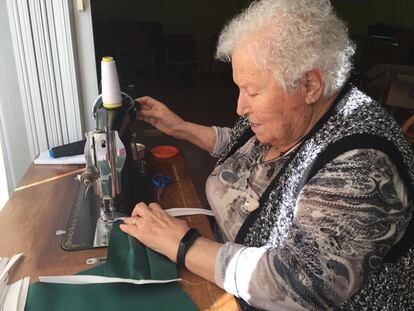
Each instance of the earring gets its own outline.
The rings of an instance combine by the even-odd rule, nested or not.
[[[309,101],[309,104],[315,104],[316,103],[316,99],[315,98],[311,98]]]

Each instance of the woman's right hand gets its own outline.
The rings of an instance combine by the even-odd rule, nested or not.
[[[162,103],[149,96],[144,96],[134,100],[140,104],[140,109],[137,114],[138,119],[142,120],[152,125],[164,133],[171,136],[177,137],[180,128],[184,125],[185,121],[169,109]]]
[[[216,137],[216,133],[213,127],[200,125],[190,122],[184,120],[169,109],[162,103],[150,97],[147,96],[135,99],[135,101],[140,104],[141,108],[137,113],[137,118],[146,122],[152,125],[164,133],[179,139],[186,140],[209,152],[212,152],[215,145]]]

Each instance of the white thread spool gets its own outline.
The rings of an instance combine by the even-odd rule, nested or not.
[[[122,104],[122,99],[121,95],[120,88],[116,66],[116,64],[113,58],[109,56],[102,58],[101,65],[102,87],[102,100],[104,108],[119,108]]]

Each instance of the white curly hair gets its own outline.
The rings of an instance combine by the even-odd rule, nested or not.
[[[221,32],[218,42],[216,57],[221,60],[230,62],[232,54],[237,45],[248,38],[253,38],[254,45],[252,45],[257,63],[265,70],[270,70],[278,84],[287,92],[295,90],[306,73],[313,69],[319,69],[323,72],[324,85],[323,96],[330,96],[339,91],[349,77],[352,66],[351,58],[355,52],[355,47],[348,35],[348,30],[344,22],[337,17],[329,0],[263,0],[252,2],[249,7],[230,21]]]

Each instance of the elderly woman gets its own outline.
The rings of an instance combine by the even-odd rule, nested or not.
[[[255,2],[226,26],[219,39],[217,57],[232,62],[234,81],[240,90],[236,112],[241,118],[232,129],[197,125],[183,120],[161,103],[150,97],[138,98],[142,107],[140,117],[165,133],[191,142],[219,157],[216,167],[207,180],[206,193],[223,240],[223,244],[200,237],[184,222],[167,216],[158,204],[139,203],[121,228],[146,245],[240,298],[241,305],[247,309],[258,308],[272,310],[324,310],[339,307],[345,310],[378,309],[388,305],[390,310],[411,309],[414,303],[413,260],[410,237],[406,232],[410,228],[414,166],[412,152],[395,122],[377,103],[347,82],[354,48],[348,37],[345,25],[335,14],[328,0],[264,0]]]

